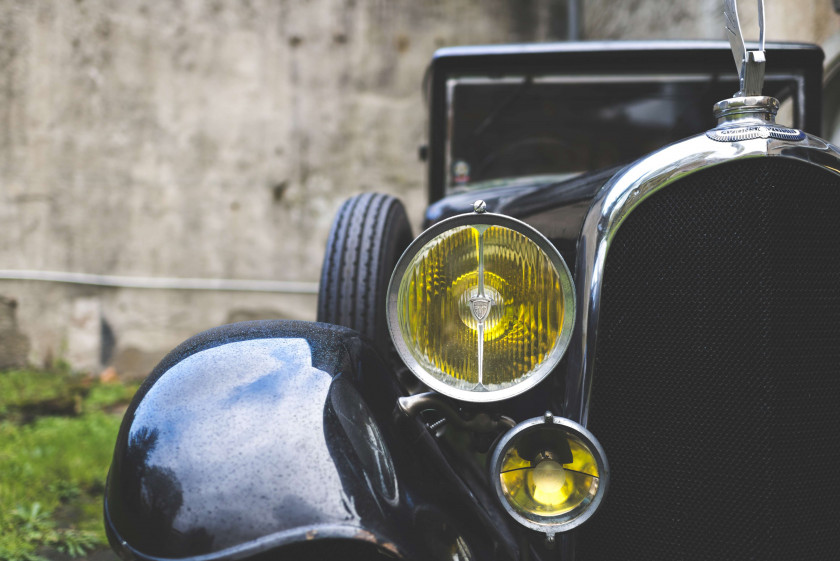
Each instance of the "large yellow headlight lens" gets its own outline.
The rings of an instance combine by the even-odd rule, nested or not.
[[[508,398],[530,388],[546,376],[565,352],[573,328],[575,309],[571,276],[560,254],[542,235],[523,223],[504,216],[489,214],[461,215],[442,222],[423,233],[406,251],[397,266],[389,290],[389,326],[396,346],[405,362],[419,378],[433,389],[455,398],[471,401],[491,401]]]
[[[608,468],[603,451],[594,436],[581,426],[567,419],[556,418],[548,414],[544,417],[524,422],[513,429],[502,439],[493,455],[493,475],[500,500],[511,515],[525,526],[551,534],[575,527],[591,516],[600,504],[607,487]]]

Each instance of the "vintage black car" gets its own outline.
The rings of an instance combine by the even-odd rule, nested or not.
[[[840,153],[819,137],[822,51],[808,44],[743,45],[732,2],[726,1],[732,45],[712,42],[580,43],[451,48],[436,53],[426,81],[429,104],[429,199],[424,232],[414,239],[403,205],[390,195],[364,194],[345,202],[334,222],[324,260],[316,323],[275,321],[238,323],[203,332],[174,349],[148,377],[125,415],[108,480],[104,515],[112,547],[126,560],[338,559],[643,561],[837,559],[840,544],[840,346]]]

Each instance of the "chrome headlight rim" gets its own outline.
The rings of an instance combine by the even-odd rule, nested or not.
[[[610,478],[609,466],[604,449],[591,432],[580,424],[567,418],[555,416],[547,412],[544,416],[530,419],[518,424],[502,436],[491,455],[490,470],[493,487],[498,500],[509,515],[522,525],[550,536],[568,531],[578,527],[590,519],[598,510],[608,490]],[[500,475],[504,457],[514,440],[532,431],[543,429],[547,426],[557,427],[574,435],[590,448],[596,461],[599,475],[598,490],[592,500],[579,513],[571,515],[574,511],[557,516],[546,516],[542,522],[526,517],[516,510],[505,497]]]
[[[404,362],[417,378],[431,389],[453,399],[474,403],[489,403],[511,398],[527,391],[545,379],[564,356],[572,337],[576,314],[576,295],[571,273],[565,261],[557,249],[543,234],[524,222],[503,214],[474,212],[455,216],[438,222],[421,233],[406,249],[398,261],[388,285],[386,310],[389,333],[396,349]],[[403,339],[399,324],[398,311],[398,295],[401,282],[414,256],[430,241],[447,231],[463,226],[476,225],[498,226],[508,228],[524,236],[537,245],[557,271],[560,281],[564,310],[563,322],[559,330],[559,335],[551,351],[526,379],[512,386],[492,391],[478,392],[453,387],[438,379],[424,369],[414,357]]]

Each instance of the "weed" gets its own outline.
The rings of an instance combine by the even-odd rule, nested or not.
[[[0,372],[0,561],[43,561],[50,550],[77,557],[106,543],[101,519],[102,491],[121,417],[111,411],[128,402],[136,388],[117,384],[104,384],[60,371],[19,371]]]
[[[80,556],[93,549],[100,542],[94,533],[87,531],[80,531],[73,528],[57,528],[51,517],[51,512],[42,508],[40,502],[36,502],[27,507],[18,506],[10,514],[3,531],[9,531],[18,537],[17,542],[8,547],[0,542],[0,558],[9,561],[32,561],[45,559],[36,552],[38,547],[43,546],[52,547],[73,557]]]
[[[81,490],[77,484],[73,482],[63,480],[59,480],[49,484],[48,488],[49,492],[55,495],[60,502],[65,503],[78,498],[81,494]]]

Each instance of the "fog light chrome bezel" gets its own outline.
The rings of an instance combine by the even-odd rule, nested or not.
[[[576,528],[590,519],[600,507],[608,490],[610,477],[609,465],[603,448],[593,434],[580,424],[565,418],[546,413],[544,416],[530,419],[518,424],[504,435],[497,444],[491,457],[490,470],[492,484],[498,500],[508,514],[525,527],[545,534],[550,539],[557,533],[565,532]],[[564,439],[566,434],[571,434],[587,446],[596,461],[598,472],[598,488],[591,501],[581,509],[571,511],[558,516],[540,516],[536,514],[525,516],[511,505],[504,492],[501,481],[501,470],[505,455],[522,437],[533,431],[547,429],[557,431]]]

